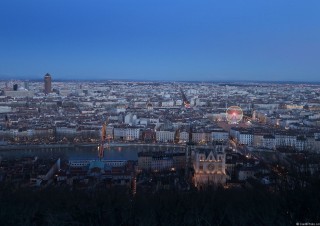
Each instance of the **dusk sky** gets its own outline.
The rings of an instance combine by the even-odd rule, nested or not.
[[[0,78],[42,79],[45,73],[49,72],[54,79],[128,79],[151,80],[227,80],[320,81],[320,0],[236,0],[232,1],[196,0],[93,0],[89,1],[73,0],[1,0],[0,5]]]

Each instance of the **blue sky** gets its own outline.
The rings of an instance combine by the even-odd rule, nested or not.
[[[320,81],[320,0],[314,0],[228,0],[223,1],[207,0],[87,0],[1,0],[0,8],[0,78],[42,78],[48,71],[55,79],[120,79],[175,80],[261,80]]]

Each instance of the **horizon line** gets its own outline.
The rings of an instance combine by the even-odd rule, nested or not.
[[[230,79],[223,79],[201,80],[170,80],[162,79],[164,80],[154,79],[123,79],[119,78],[117,79],[111,78],[107,78],[103,79],[99,78],[84,79],[86,78],[70,79],[60,78],[56,79],[55,80],[53,76],[52,82],[74,81],[75,82],[77,81],[82,82],[97,81],[101,82],[108,81],[134,82],[182,82],[199,83],[203,82],[208,83],[226,83],[224,82],[233,83],[320,83],[320,80],[311,80],[307,81],[297,80],[262,80],[242,79],[236,79],[238,80]],[[17,77],[11,78],[4,77],[6,78],[0,78],[0,81],[10,81],[14,80],[27,81],[43,81],[43,78],[21,78]]]

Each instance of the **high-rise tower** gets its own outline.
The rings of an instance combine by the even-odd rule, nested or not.
[[[50,93],[51,91],[51,76],[48,72],[44,77],[44,92],[46,95]]]

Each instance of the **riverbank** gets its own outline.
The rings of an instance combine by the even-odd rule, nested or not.
[[[89,148],[93,148],[98,147],[99,143],[77,143],[75,144],[12,144],[4,145],[0,146],[0,151],[17,150],[42,150],[46,151],[61,150],[76,150],[88,147]],[[184,144],[180,144],[148,143],[129,143],[113,142],[111,143],[105,143],[104,146],[105,150],[109,147],[145,147],[166,148],[164,147],[171,148],[185,148],[188,146]],[[205,145],[194,145],[191,147],[198,148],[211,148],[211,146]]]

